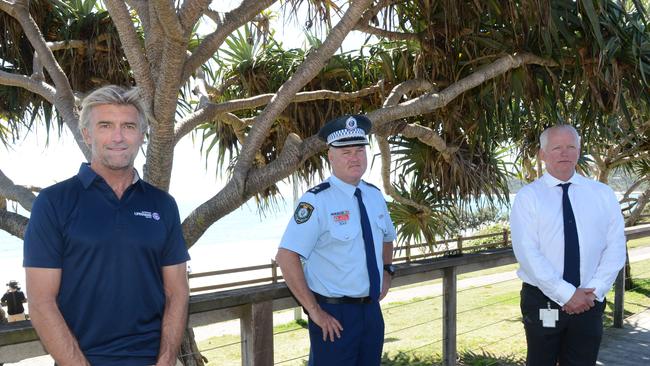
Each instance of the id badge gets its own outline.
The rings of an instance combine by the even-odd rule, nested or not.
[[[559,319],[559,313],[558,309],[551,309],[550,302],[547,302],[547,308],[545,309],[543,308],[539,310],[539,315],[542,322],[542,326],[548,328],[555,328],[556,324]]]

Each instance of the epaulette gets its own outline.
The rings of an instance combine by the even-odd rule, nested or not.
[[[364,179],[363,182],[369,186],[374,188],[380,191],[381,191],[378,187],[372,184],[367,182]]]
[[[324,182],[306,191],[314,194],[317,194],[329,188],[330,187],[330,183],[328,182]]]

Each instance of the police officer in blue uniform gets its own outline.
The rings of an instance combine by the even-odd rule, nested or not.
[[[367,117],[361,115],[345,116],[329,121],[320,131],[318,136],[329,144],[328,157],[332,170],[330,178],[304,193],[282,238],[276,258],[288,286],[309,316],[310,351],[309,366],[380,366],[384,335],[384,324],[379,302],[388,291],[394,270],[392,263],[393,240],[397,237],[383,196],[378,188],[360,179],[367,169],[366,147],[371,124]]]

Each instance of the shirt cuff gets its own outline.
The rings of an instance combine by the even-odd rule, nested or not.
[[[576,291],[576,287],[566,281],[562,280],[559,284],[556,290],[557,297],[558,297],[557,301],[559,305],[563,306],[569,301]]]

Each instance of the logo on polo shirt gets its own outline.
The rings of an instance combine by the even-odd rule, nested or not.
[[[160,220],[160,216],[159,213],[155,212],[143,211],[136,211],[135,213],[134,211],[134,216],[140,216],[148,219],[152,219],[152,218],[157,221]]]

